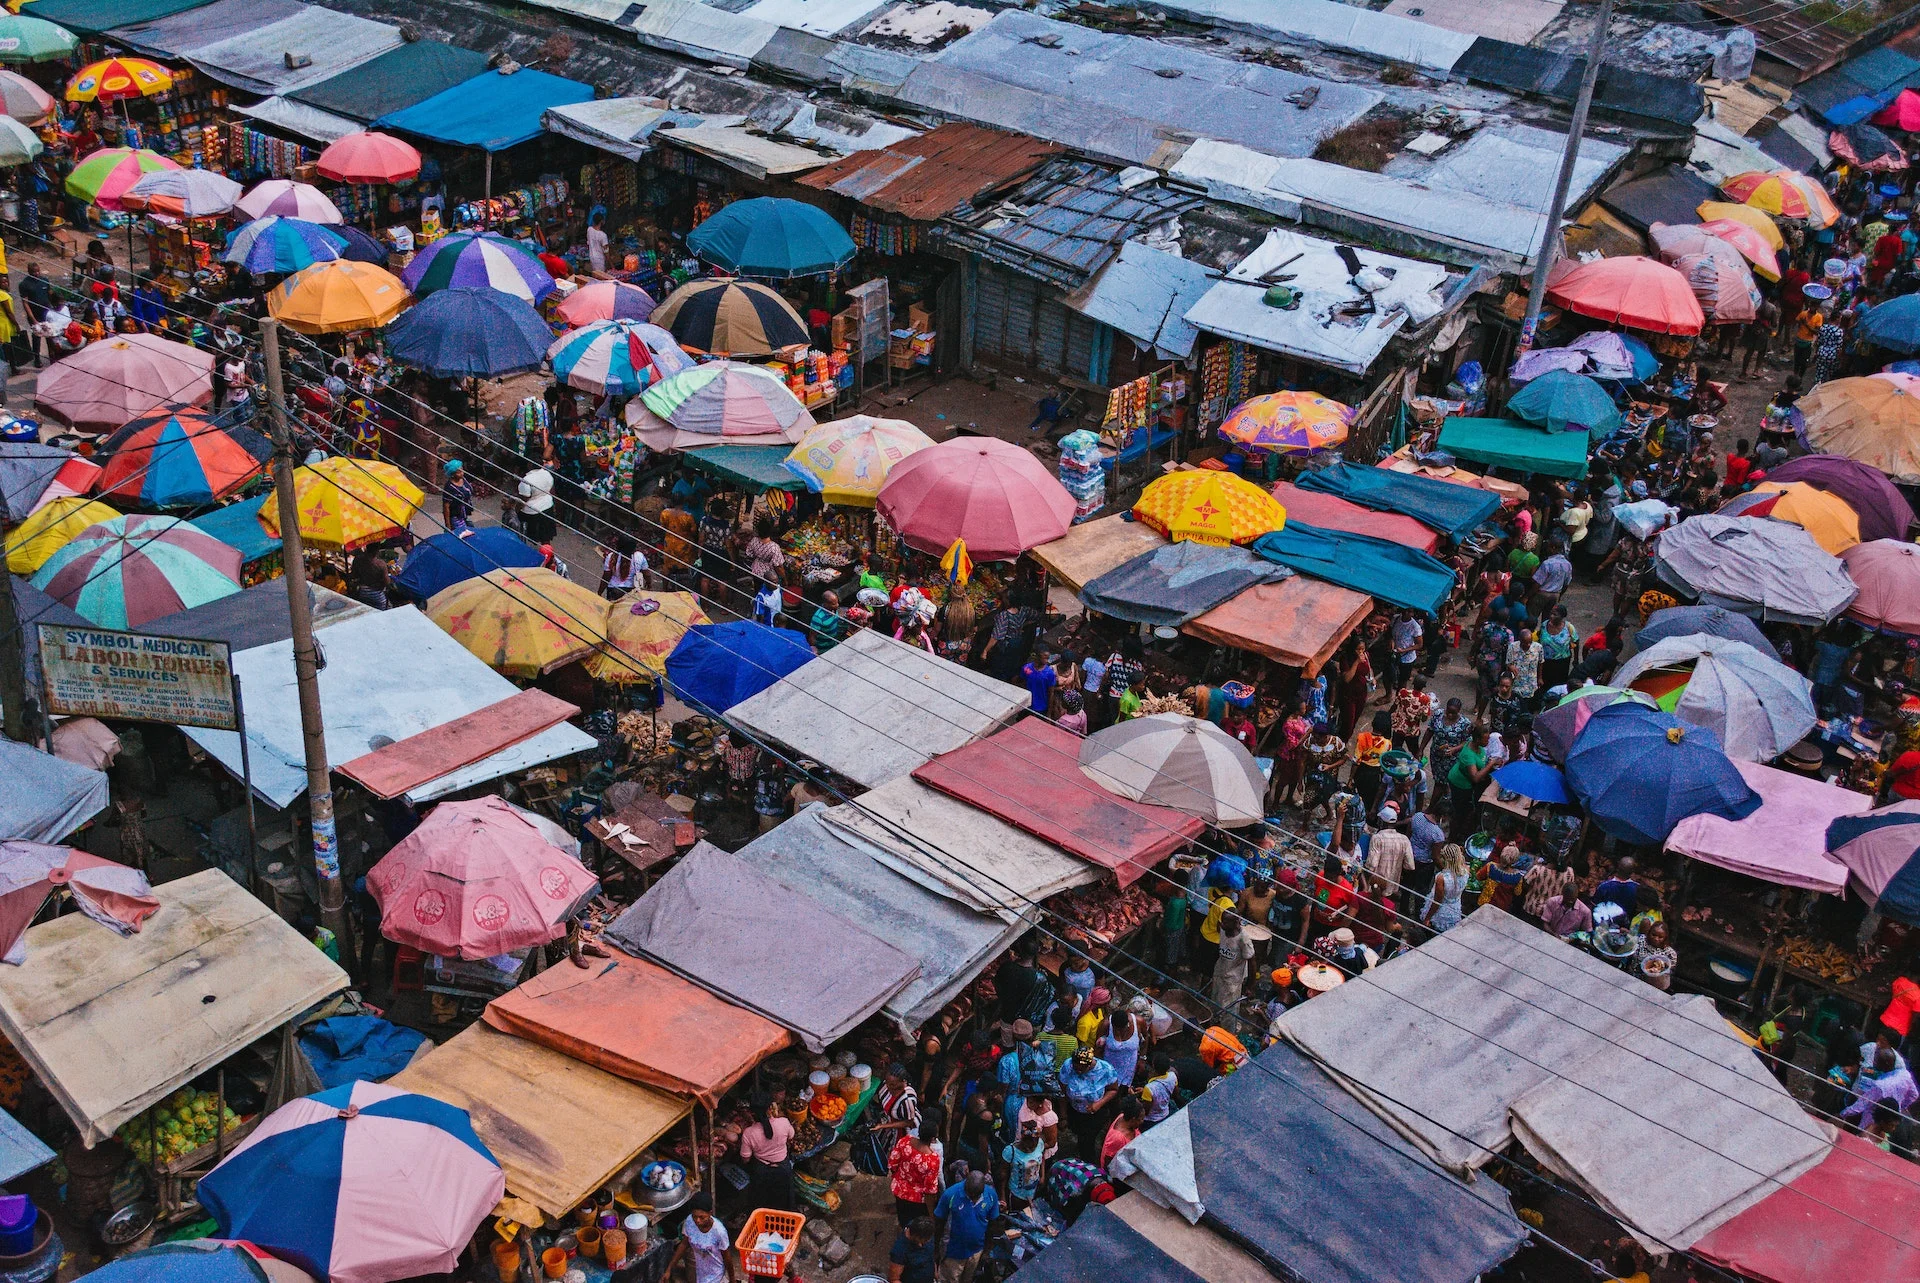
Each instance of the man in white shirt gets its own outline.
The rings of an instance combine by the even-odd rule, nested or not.
[[[609,244],[609,238],[603,226],[605,215],[596,212],[586,233],[586,239],[591,270],[596,274],[607,272],[607,251]]]

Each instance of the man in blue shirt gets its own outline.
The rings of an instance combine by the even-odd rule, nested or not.
[[[1413,863],[1403,882],[1403,887],[1409,898],[1409,905],[1417,905],[1424,899],[1433,877],[1433,853],[1447,841],[1447,833],[1442,821],[1448,806],[1436,781],[1436,786],[1427,799],[1424,808],[1415,814],[1409,828],[1409,837],[1413,855]]]
[[[997,1191],[988,1183],[985,1173],[971,1170],[962,1182],[949,1186],[936,1204],[934,1217],[938,1233],[944,1231],[945,1239],[939,1258],[939,1283],[971,1283],[983,1249],[988,1226],[998,1216],[1000,1208]]]
[[[1067,1121],[1079,1144],[1081,1157],[1098,1166],[1105,1125],[1103,1112],[1113,1101],[1121,1088],[1116,1069],[1106,1060],[1097,1058],[1091,1046],[1082,1046],[1058,1075],[1067,1103]]]

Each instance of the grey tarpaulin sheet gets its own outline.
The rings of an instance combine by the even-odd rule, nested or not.
[[[305,6],[297,0],[219,0],[199,7],[146,22],[114,29],[110,34],[113,41],[153,58],[175,58],[295,15]]]
[[[108,777],[102,772],[52,756],[30,745],[0,738],[0,841],[21,840],[57,844],[108,806]]]
[[[1206,1092],[1163,1125],[1143,1134],[1118,1155],[1111,1169],[1148,1195],[1248,1248],[1281,1278],[1311,1279],[1316,1283],[1391,1283],[1415,1278],[1432,1283],[1465,1283],[1507,1259],[1526,1239],[1527,1229],[1513,1213],[1505,1189],[1486,1176],[1466,1181],[1446,1170],[1343,1089],[1299,1050],[1281,1042]]]
[[[1477,1167],[1515,1138],[1556,1175],[1575,1182],[1651,1248],[1681,1249],[1818,1163],[1831,1147],[1830,1131],[1799,1107],[1702,995],[1669,995],[1489,906],[1447,933],[1286,1014],[1279,1029],[1363,1100],[1450,1167]]]
[[[23,654],[27,687],[34,704],[41,703],[41,670],[38,641],[38,625],[67,626],[88,626],[89,622],[68,606],[33,587],[28,579],[19,576],[9,575],[15,603],[16,616],[23,633]]]
[[[920,973],[918,961],[739,858],[702,841],[609,928],[609,937],[622,948],[666,967],[723,998],[791,1029],[816,1054],[849,1032],[902,991]]]
[[[727,710],[726,718],[756,735],[776,741],[868,788],[905,775],[940,754],[963,746],[1009,723],[1030,701],[1025,691],[865,628],[767,688]]]
[[[1105,1206],[1093,1205],[1040,1255],[1023,1264],[1017,1273],[1022,1283],[1166,1283],[1213,1283],[1154,1246],[1151,1241]]]
[[[920,973],[881,1008],[909,1036],[933,1017],[1028,928],[1024,918],[981,912],[927,889],[867,855],[863,844],[846,830],[824,822],[828,808],[816,802],[735,853],[737,858],[824,908],[856,924],[918,961]]]
[[[1293,571],[1262,559],[1240,546],[1219,547],[1185,541],[1150,550],[1093,580],[1081,590],[1080,599],[1089,609],[1133,623],[1178,627],[1254,586],[1287,578]]]
[[[35,443],[0,444],[0,523],[11,524],[21,522],[30,514],[42,494],[68,459],[74,457],[70,450]]]

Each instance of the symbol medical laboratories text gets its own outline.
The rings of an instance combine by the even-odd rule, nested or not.
[[[148,721],[231,730],[240,729],[229,650],[225,642],[153,636],[87,627],[40,625],[39,640],[49,709],[53,714]]]

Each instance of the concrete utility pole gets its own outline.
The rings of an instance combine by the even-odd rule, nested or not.
[[[321,924],[333,933],[342,958],[351,957],[352,944],[347,927],[323,717],[317,682],[319,654],[313,633],[310,603],[304,565],[290,432],[286,417],[280,363],[279,322],[269,317],[261,321],[267,399],[274,450],[273,475],[289,602],[294,661],[304,740],[315,871],[319,887]]]
[[[1614,0],[1600,0],[1584,73],[1572,114],[1567,141],[1546,217],[1542,244],[1538,255],[1516,355],[1523,355],[1531,349],[1544,301],[1547,279],[1558,255],[1560,226],[1603,56]]]
[[[0,589],[0,711],[4,717],[3,733],[8,739],[29,743],[33,738],[32,719],[28,715],[28,699],[24,660],[27,646],[37,646],[37,637],[28,634],[20,623],[10,580],[7,586]]]

